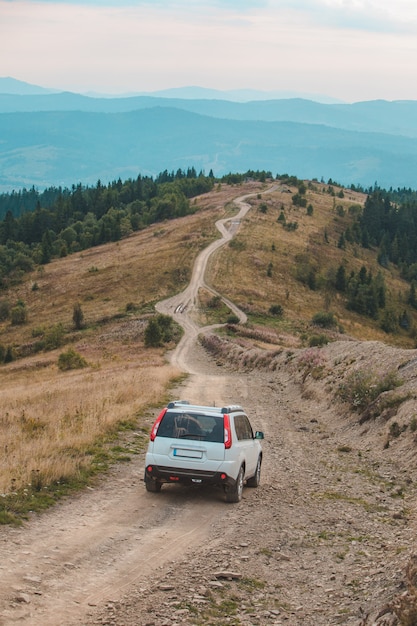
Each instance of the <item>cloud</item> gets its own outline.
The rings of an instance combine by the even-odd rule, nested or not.
[[[164,9],[177,9],[198,10],[214,7],[227,10],[232,9],[241,11],[251,8],[267,8],[269,4],[269,0],[206,0],[202,3],[199,3],[194,0],[27,0],[33,3],[39,2],[51,4],[86,5],[100,7],[156,7]],[[5,0],[11,2],[17,2],[20,0]]]
[[[0,0],[0,73],[41,85],[77,91],[127,92],[156,90],[174,86],[197,85],[222,89],[245,88],[322,93],[349,100],[388,96],[391,90],[392,99],[411,98],[417,91],[410,78],[414,73],[414,63],[417,53],[417,41],[412,21],[417,9],[406,0],[389,3],[383,0],[318,0],[189,0],[66,0]],[[402,22],[405,8],[410,8],[410,36]],[[398,5],[401,12],[389,18]]]
[[[414,0],[274,0],[270,0],[269,9],[279,11],[285,8],[295,12],[314,23],[336,28],[374,32],[411,32],[417,27],[417,5]]]

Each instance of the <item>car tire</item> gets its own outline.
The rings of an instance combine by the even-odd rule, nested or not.
[[[254,488],[258,487],[260,483],[261,469],[262,458],[259,455],[256,468],[254,476],[253,476],[247,480],[247,486],[250,487]]]
[[[145,474],[145,478],[144,479],[146,490],[149,492],[153,492],[153,493],[161,491],[162,483],[158,481],[151,478]]]
[[[235,484],[232,486],[227,486],[225,490],[226,498],[226,502],[235,503],[240,502],[242,498],[244,477],[244,469],[241,465]]]

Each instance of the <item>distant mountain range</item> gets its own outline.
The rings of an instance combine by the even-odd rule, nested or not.
[[[356,184],[368,187],[376,182],[383,187],[417,187],[417,101],[373,101],[350,104],[326,104],[303,99],[256,100],[245,102],[205,98],[196,99],[148,96],[112,97],[93,97],[67,92],[41,93],[0,93],[0,192],[25,187],[70,186],[77,183],[95,184],[99,178],[103,183],[119,178],[135,177],[139,174],[155,175],[164,170],[186,169],[191,166],[219,176],[229,172],[264,169],[276,174],[290,173],[302,178],[332,179],[345,185]],[[0,91],[13,88],[13,79],[0,79]]]
[[[252,89],[219,90],[200,87],[201,86],[188,86],[182,87],[159,90],[151,92],[134,92],[123,94],[112,95],[94,92],[89,92],[82,95],[100,98],[114,98],[138,96],[151,96],[165,98],[198,99],[216,99],[241,102],[245,102],[255,100],[263,100],[295,98],[296,97],[326,103],[340,103],[341,101],[325,95],[285,91],[263,91]],[[9,77],[0,77],[0,94],[27,95],[43,95],[49,93],[61,93],[65,90],[50,89],[35,85]]]

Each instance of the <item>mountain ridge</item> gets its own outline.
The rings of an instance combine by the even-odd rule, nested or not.
[[[91,91],[87,92],[72,92],[81,95],[103,98],[119,98],[137,96],[151,96],[167,98],[202,99],[223,99],[231,101],[242,102],[250,100],[258,100],[300,97],[324,103],[332,103],[341,102],[340,100],[327,95],[317,94],[309,94],[283,90],[265,91],[249,88],[222,90],[197,86],[185,86],[149,91],[137,91],[125,93],[120,93],[110,94]],[[56,89],[46,88],[10,77],[0,77],[0,93],[18,94],[53,93],[69,92],[69,90],[65,89]]]
[[[59,112],[11,113],[0,115],[0,168],[0,190],[5,191],[34,185],[40,187],[67,186],[77,182],[93,185],[99,179],[105,181],[142,175],[156,175],[165,169],[174,170],[191,166],[219,176],[231,171],[264,170],[276,173],[296,173],[301,178],[334,179],[346,185],[355,184],[368,187],[376,182],[385,187],[414,187],[417,167],[417,141],[411,138],[378,133],[353,132],[321,125],[286,122],[244,121],[214,118],[173,108],[154,107],[125,113]]]
[[[175,107],[191,112],[218,118],[259,121],[290,121],[315,124],[322,124],[348,130],[383,132],[417,138],[417,101],[395,101],[391,102],[383,100],[367,101],[350,104],[324,104],[299,98],[245,102],[245,103],[211,99],[194,100],[148,96],[133,96],[125,98],[96,98],[71,92],[62,92],[51,94],[38,94],[27,96],[0,93],[0,113],[51,111],[81,111],[114,113],[138,110],[154,106],[170,108]]]
[[[417,101],[367,101],[350,104],[325,104],[300,98],[242,102],[207,99],[192,99],[145,96],[98,98],[69,92],[49,93],[0,94],[0,191],[6,192],[23,187],[69,186],[75,183],[94,184],[98,179],[109,181],[119,177],[135,177],[139,174],[155,175],[164,170],[186,169],[191,166],[204,171],[212,170],[216,176],[250,170],[266,170],[275,173],[294,173],[301,178],[334,179],[345,185],[372,186],[375,182],[386,187],[416,187],[417,153]]]

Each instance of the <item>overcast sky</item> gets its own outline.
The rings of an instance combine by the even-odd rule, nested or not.
[[[380,98],[390,100],[417,99],[417,0],[84,0],[0,0],[0,77],[8,76],[46,87],[83,92],[123,93],[149,91],[193,85],[224,90],[247,88],[262,90],[322,94],[350,102]]]

